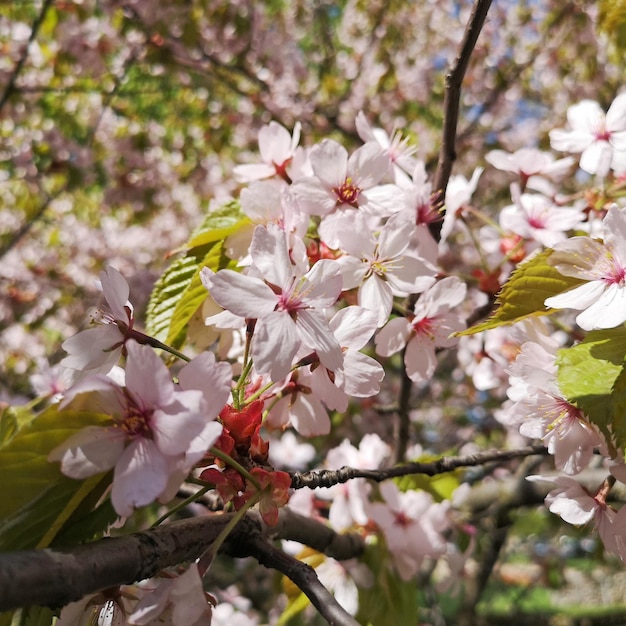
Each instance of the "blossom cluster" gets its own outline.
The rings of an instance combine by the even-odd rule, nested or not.
[[[571,170],[574,158],[555,159],[552,155],[527,148],[512,154],[494,150],[487,159],[494,167],[519,176],[511,186],[512,204],[501,210],[498,225],[487,219],[481,231],[484,264],[470,284],[445,270],[441,261],[467,226],[465,215],[478,213],[469,203],[482,169],[470,180],[451,181],[442,218],[423,165],[406,141],[386,137],[360,114],[355,125],[365,143],[352,153],[330,138],[307,149],[299,146],[300,126],[292,133],[273,121],[259,134],[260,163],[237,167],[243,224],[223,241],[229,266],[199,267],[198,278],[211,311],[195,338],[209,332],[217,352],[202,349],[192,358],[170,351],[188,362],[173,374],[154,350],[168,347],[136,327],[128,286],[119,271],[109,266],[100,277],[108,308],[93,327],[66,341],[64,366],[73,371],[74,384],[62,395],[60,410],[75,408],[111,416],[107,423],[86,427],[55,448],[48,457],[68,476],[81,479],[113,469],[111,502],[122,518],[153,502],[170,503],[187,477],[214,487],[224,506],[240,510],[256,505],[267,524],[277,524],[279,509],[289,502],[291,477],[270,464],[271,432],[288,430],[282,438],[331,435],[333,415],[347,414],[356,399],[375,398],[380,392],[388,359],[401,352],[407,379],[423,387],[434,378],[441,351],[459,345],[461,363],[473,337],[460,339],[469,312],[497,290],[517,264],[544,248],[552,249],[548,263],[563,275],[578,279],[584,284],[545,300],[545,307],[584,310],[575,320],[584,330],[612,328],[625,322],[626,209],[612,204],[598,228],[582,203],[561,198],[554,187]],[[625,559],[626,528],[620,515],[607,505],[605,490],[585,500],[570,478],[586,468],[595,452],[617,463],[620,457],[613,442],[559,389],[556,355],[562,344],[538,321],[517,329],[516,347],[508,357],[502,346],[515,335],[504,335],[469,358],[465,374],[474,377],[477,389],[492,389],[508,378],[508,404],[498,413],[500,423],[527,438],[542,440],[565,478],[555,479],[564,488],[550,494],[545,503],[567,521],[583,524],[594,517],[606,547]],[[403,491],[390,481],[375,489],[361,479],[291,498],[290,506],[340,530],[353,529],[384,544],[401,579],[413,579],[424,562],[446,556],[461,568],[466,557],[448,539],[460,527],[449,502],[437,502],[427,491]],[[620,96],[593,140],[566,143],[567,131],[552,134],[555,149],[583,150],[581,168],[602,177],[623,174],[622,124],[626,127]],[[390,449],[372,432],[356,448],[347,441],[328,454],[326,464],[378,469],[388,462]],[[343,583],[343,600],[352,613],[357,610],[353,583]],[[441,239],[433,238],[428,224],[444,219]],[[346,569],[340,577],[360,579],[365,587],[369,575]],[[569,121],[575,128],[582,110],[574,109]],[[152,623],[135,612],[129,623]],[[298,451],[291,449],[293,467],[299,466]],[[573,231],[586,231],[590,235],[568,238]],[[293,443],[310,460],[310,449]],[[325,517],[316,513],[329,502]]]

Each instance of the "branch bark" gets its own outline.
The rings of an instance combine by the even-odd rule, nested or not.
[[[473,51],[491,5],[491,0],[476,0],[460,46],[459,52],[446,77],[445,83],[444,106],[444,119],[442,139],[433,187],[434,191],[433,204],[438,207],[444,204],[447,186],[452,170],[453,164],[456,159],[456,136],[460,104],[461,86]],[[437,242],[440,238],[442,221],[430,223],[430,231]]]
[[[355,478],[365,478],[379,482],[396,477],[414,474],[423,474],[431,476],[452,471],[458,468],[475,466],[493,462],[504,462],[512,459],[527,457],[533,455],[547,455],[547,449],[542,445],[535,445],[515,450],[495,451],[488,451],[460,457],[443,457],[437,461],[425,463],[410,463],[385,469],[372,470],[351,468],[346,466],[336,470],[320,470],[292,474],[292,487],[296,489],[303,488],[330,487],[334,485],[347,482]]]

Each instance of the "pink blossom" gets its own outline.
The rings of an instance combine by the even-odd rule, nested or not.
[[[345,483],[334,485],[328,488],[319,488],[315,490],[316,496],[324,500],[330,501],[329,521],[334,529],[340,532],[345,530],[356,524],[365,526],[368,522],[367,501],[370,490],[369,484],[363,479],[356,479]],[[379,469],[390,456],[390,448],[378,435],[371,433],[363,436],[357,449],[347,438],[339,445],[328,452],[324,465],[329,468],[336,469],[345,466],[361,469]]]
[[[312,148],[310,158],[314,176],[301,178],[292,185],[292,191],[302,211],[308,214],[324,216],[319,228],[320,239],[332,249],[341,247],[342,235],[348,231],[357,231],[366,234],[370,229],[365,214],[377,219],[399,211],[402,207],[402,190],[395,185],[378,185],[388,168],[388,157],[378,144],[370,142],[359,148],[349,157],[345,148],[336,142],[327,139]]]
[[[289,131],[277,122],[273,121],[259,130],[258,142],[262,163],[256,164],[239,165],[234,168],[234,173],[241,181],[248,182],[262,179],[277,175],[284,178],[288,176],[289,167],[294,156],[300,139],[301,124],[297,122],[294,128],[293,135],[290,135]]]
[[[191,467],[221,433],[220,424],[212,423],[207,434],[207,421],[213,420],[220,409],[206,403],[203,392],[196,390],[177,391],[166,366],[149,347],[129,342],[126,369],[126,387],[121,387],[105,376],[97,375],[85,379],[68,392],[62,406],[68,405],[76,396],[92,392],[85,402],[86,406],[112,415],[113,425],[105,427],[89,426],[75,434],[49,454],[49,461],[60,461],[62,473],[79,480],[115,467],[111,500],[115,509],[121,516],[129,516],[134,508],[146,505],[158,498],[167,500],[172,490],[171,477],[177,476],[179,484]],[[217,396],[224,397],[224,389],[217,391]]]
[[[451,311],[465,299],[466,285],[456,277],[446,277],[436,283],[421,295],[414,308],[414,314],[408,318],[400,317],[392,319],[375,337],[376,352],[382,356],[390,356],[406,346],[405,363],[407,374],[414,382],[421,382],[430,379],[437,365],[435,349],[452,347],[458,341],[452,334],[463,329],[465,325],[460,315]]]
[[[555,466],[569,474],[579,473],[589,464],[595,449],[604,442],[598,432],[588,421],[582,411],[571,404],[560,393],[556,377],[557,370],[555,360],[556,345],[553,345],[553,352],[549,352],[546,347],[533,342],[526,342],[522,346],[516,360],[508,370],[511,375],[511,387],[508,392],[509,397],[515,402],[509,413],[520,422],[520,434],[530,438],[543,440],[548,450],[555,458]]]
[[[408,179],[407,174],[412,174],[416,165],[416,160],[413,155],[416,153],[416,147],[412,146],[407,138],[402,138],[400,132],[394,132],[390,138],[386,131],[380,128],[372,128],[361,110],[357,115],[355,122],[357,132],[360,138],[365,142],[377,142],[385,151],[389,160],[389,168],[391,179],[395,182]]]
[[[574,479],[566,476],[548,477],[537,476],[527,476],[528,481],[535,482],[546,481],[554,484],[558,487],[547,494],[545,500],[546,504],[551,512],[558,515],[565,521],[574,525],[584,525],[593,520],[596,529],[607,550],[619,556],[621,560],[626,560],[626,514],[622,513],[625,509],[621,508],[619,513],[606,504],[606,493],[603,486],[594,497],[579,483]]]
[[[428,557],[438,557],[446,553],[446,541],[443,534],[449,527],[447,516],[449,502],[436,504],[428,493],[421,491],[413,491],[401,492],[393,482],[389,481],[381,484],[379,489],[384,501],[372,503],[366,508],[369,516],[381,529],[399,575],[404,580],[408,580],[415,576],[424,559]]]
[[[342,237],[342,247],[348,253],[338,259],[342,272],[345,290],[358,287],[359,304],[377,315],[377,326],[384,326],[391,312],[394,296],[404,297],[413,293],[420,293],[433,284],[438,268],[419,256],[416,250],[411,249],[409,245],[415,227],[408,214],[404,212],[393,216],[385,225],[376,238],[371,234],[364,236],[357,232],[352,232]]]
[[[100,283],[109,311],[101,313],[95,320],[99,323],[95,328],[84,330],[64,342],[62,347],[69,354],[61,362],[61,366],[77,371],[82,376],[101,373],[107,374],[118,361],[122,353],[125,343],[132,335],[134,320],[133,307],[129,300],[129,286],[121,274],[114,268],[110,266],[100,274]]]
[[[605,177],[611,169],[618,172],[626,171],[626,92],[616,97],[606,114],[597,102],[590,100],[584,100],[570,107],[567,112],[568,121],[572,130],[568,131],[560,129],[550,131],[551,146],[557,150],[575,153],[581,153],[580,168],[590,174],[596,174],[601,177]]]
[[[521,178],[520,184],[522,189],[529,188],[545,193],[550,190],[549,183],[540,177],[561,179],[569,170],[575,162],[574,158],[568,157],[556,160],[552,154],[533,148],[523,148],[511,153],[500,150],[493,150],[485,156],[486,161],[499,170],[515,173]]]
[[[544,246],[550,247],[565,240],[567,231],[577,228],[583,223],[585,216],[580,208],[568,207],[558,207],[550,199],[538,194],[521,194],[515,204],[507,206],[501,211],[499,219],[503,229],[525,238],[537,241]]]
[[[329,326],[323,310],[333,305],[341,292],[342,284],[341,272],[336,262],[331,260],[320,260],[305,274],[291,262],[286,234],[272,223],[266,227],[256,226],[250,250],[254,265],[261,277],[246,275],[230,270],[222,270],[214,274],[207,267],[202,270],[201,278],[214,300],[231,312],[243,318],[256,320],[252,345],[252,355],[256,369],[261,375],[268,374],[274,382],[286,378],[300,345],[315,351],[324,366],[334,371],[340,368],[343,360],[340,347]]]
[[[575,237],[554,246],[554,251],[547,261],[562,274],[585,280],[585,283],[568,291],[545,299],[545,305],[556,309],[567,308],[582,310],[576,319],[577,325],[586,330],[611,328],[621,325],[626,319],[626,209],[613,205],[609,209],[603,221],[603,242],[587,237]]]
[[[151,579],[142,584],[144,589],[154,588],[143,596],[126,622],[130,626],[148,626],[152,625],[175,626],[211,626],[211,606],[208,602],[203,587],[197,564],[193,563],[183,574],[167,579]]]

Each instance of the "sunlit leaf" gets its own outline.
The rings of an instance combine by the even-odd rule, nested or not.
[[[617,396],[613,398],[613,389],[619,377],[623,377],[624,359],[626,352],[626,328],[622,327],[614,329],[591,331],[582,342],[570,348],[560,350],[557,357],[558,372],[557,377],[560,390],[568,400],[584,411],[588,417],[609,437],[609,428],[614,422],[620,432],[624,430],[624,417],[614,411],[622,401],[621,382],[616,390]],[[626,443],[622,434],[617,444]]]
[[[556,309],[547,308],[544,304],[545,299],[569,290],[585,281],[562,275],[552,266],[548,264],[547,260],[552,253],[552,249],[547,249],[519,265],[507,281],[498,295],[496,301],[497,308],[488,320],[459,333],[459,335],[470,335],[501,326],[515,323],[529,317],[545,315],[553,313]]]

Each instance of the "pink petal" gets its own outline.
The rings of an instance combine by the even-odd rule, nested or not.
[[[61,461],[61,471],[72,478],[81,479],[109,470],[114,466],[122,453],[126,440],[125,434],[121,429],[87,426],[51,451],[48,456],[50,462]]]
[[[204,275],[205,285],[209,285],[210,294],[217,303],[224,308],[241,317],[255,319],[271,313],[277,304],[277,297],[270,288],[260,279],[250,276],[244,275],[234,271],[224,269],[211,276],[207,271]]]
[[[304,345],[315,350],[322,364],[328,369],[332,371],[338,370],[342,366],[343,360],[342,352],[338,342],[331,330],[328,322],[322,312],[311,309],[299,311],[296,322],[296,329]]]
[[[382,356],[387,357],[401,350],[407,343],[411,334],[412,327],[405,317],[399,317],[391,320],[379,331],[375,339],[376,353]]]
[[[252,354],[256,370],[260,373],[270,375],[272,381],[278,382],[287,376],[291,368],[296,353],[300,344],[300,340],[296,329],[296,325],[287,312],[277,311],[265,316],[257,322],[252,343]]]
[[[172,459],[169,460],[160,453],[155,443],[146,439],[138,438],[126,448],[115,466],[113,485],[111,497],[114,508],[118,514],[127,517],[131,515],[134,509],[144,506],[156,500],[161,493],[166,488],[170,472],[176,469]]]

